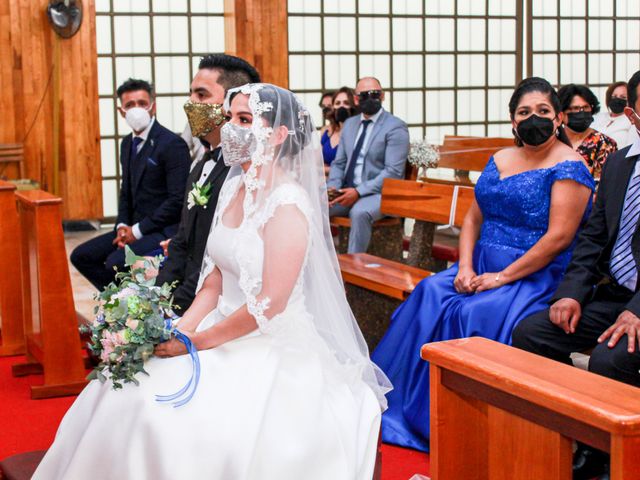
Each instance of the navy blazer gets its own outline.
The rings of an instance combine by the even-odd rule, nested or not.
[[[141,233],[145,235],[156,232],[162,232],[170,236],[176,231],[179,220],[191,161],[188,147],[184,140],[161,125],[156,119],[141,149],[135,158],[131,158],[131,150],[132,134],[127,135],[122,141],[120,156],[122,179],[116,225],[123,223],[130,226],[138,223]]]

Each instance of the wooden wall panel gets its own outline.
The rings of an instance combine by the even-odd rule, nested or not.
[[[288,89],[288,33],[287,0],[225,0],[225,33],[226,53],[242,57],[254,65],[259,71],[264,82],[271,83]]]
[[[39,181],[42,189],[63,197],[63,215],[65,219],[89,219],[102,217],[101,164],[100,160],[97,79],[97,60],[94,0],[83,0],[84,18],[79,32],[69,40],[57,36],[50,27],[46,14],[47,0],[22,0],[18,2],[0,2],[0,91],[3,120],[0,124],[0,143],[25,143],[25,167],[26,177]],[[17,171],[7,171],[9,178],[16,177]]]

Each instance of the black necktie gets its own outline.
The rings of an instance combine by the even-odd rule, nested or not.
[[[356,164],[362,148],[366,136],[367,126],[373,122],[370,120],[362,120],[362,131],[358,139],[352,154],[347,170],[344,181],[344,188],[354,188],[354,175]]]
[[[140,137],[135,136],[137,137],[133,137],[132,141],[131,148],[130,158],[132,159],[136,158],[138,151],[138,147],[143,141],[144,140]]]

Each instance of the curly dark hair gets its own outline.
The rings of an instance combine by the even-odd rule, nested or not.
[[[140,79],[129,78],[117,88],[117,97],[121,100],[124,93],[135,91],[143,90],[147,92],[152,99],[154,97],[154,93],[152,85],[148,82]]]
[[[198,69],[211,69],[221,72],[217,82],[227,90],[249,83],[261,83],[259,72],[250,64],[245,60],[239,57],[220,53],[207,55],[201,58]]]
[[[551,103],[552,107],[557,115],[563,111],[560,100],[556,91],[547,80],[540,77],[529,77],[521,81],[517,86],[513,93],[509,102],[509,110],[512,121],[517,108],[523,96],[529,93],[538,92],[546,95]],[[573,148],[571,143],[562,127],[558,129],[558,139],[570,147]],[[515,142],[517,146],[523,146],[522,141],[516,136],[514,131]]]
[[[574,97],[578,96],[585,100],[591,107],[593,114],[597,114],[600,110],[600,102],[596,96],[589,88],[584,85],[570,84],[561,87],[558,91],[558,96],[560,100],[562,111],[564,111],[568,109]]]
[[[636,104],[638,100],[638,87],[640,84],[640,70],[635,72],[628,82],[627,86],[628,104],[631,108],[636,109]]]

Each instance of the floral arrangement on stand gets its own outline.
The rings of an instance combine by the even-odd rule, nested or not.
[[[440,154],[437,146],[430,144],[425,138],[423,140],[411,143],[408,158],[408,162],[418,170],[417,177],[420,180],[426,177],[427,168],[436,168],[439,162]]]

